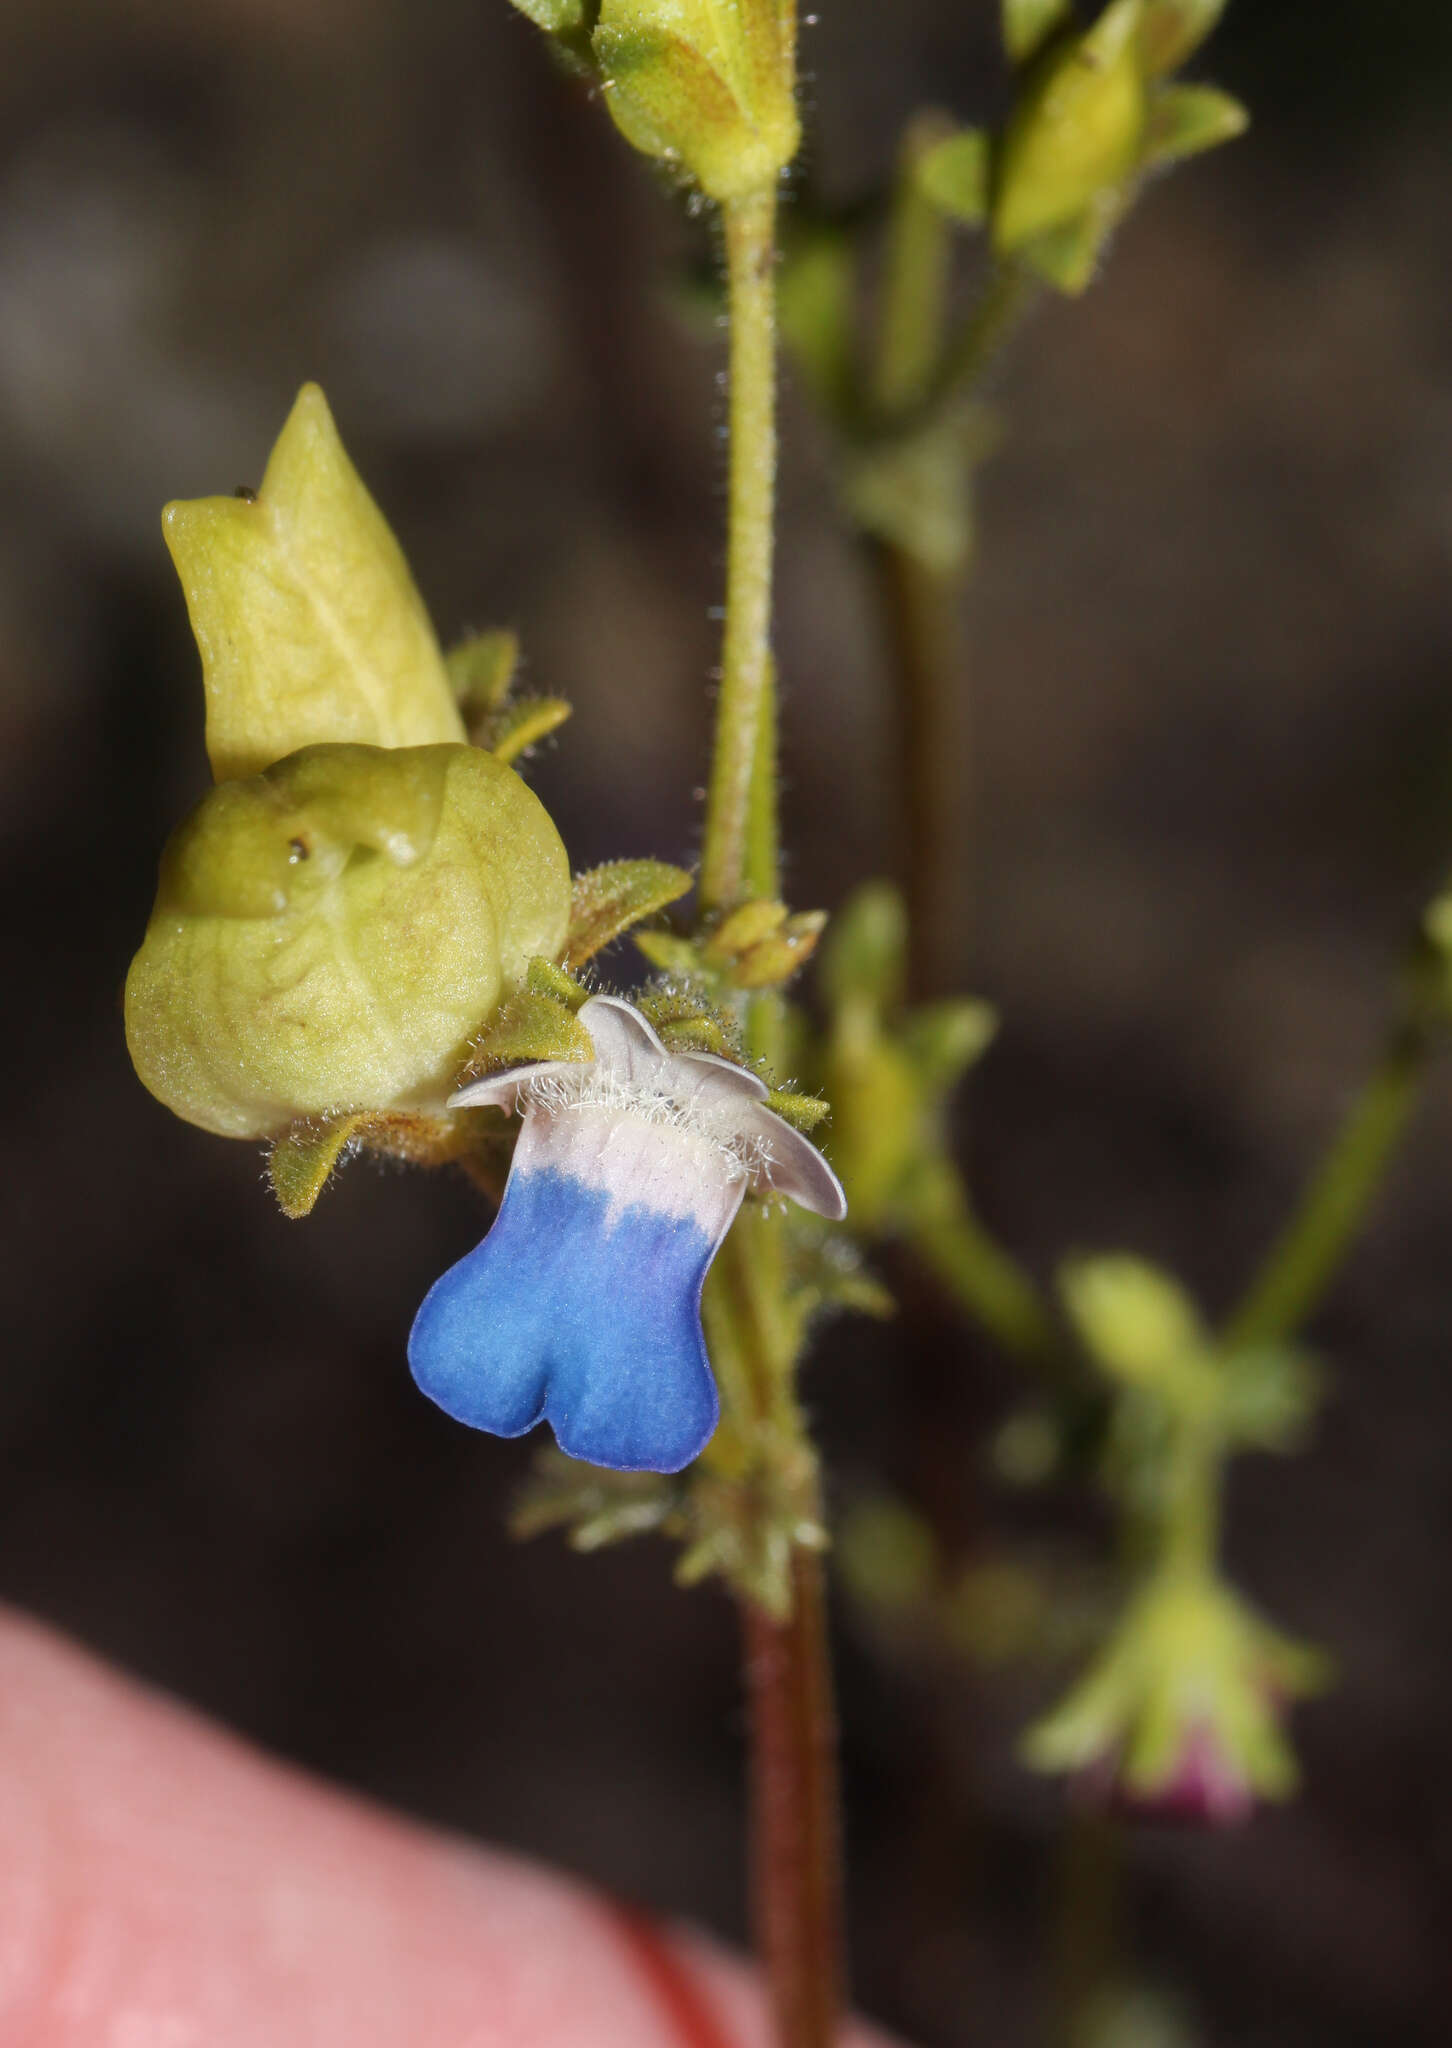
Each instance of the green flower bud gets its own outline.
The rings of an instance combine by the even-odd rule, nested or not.
[[[316,385],[301,390],[255,493],[172,503],[163,513],[163,531],[181,580],[202,659],[207,703],[207,749],[216,778],[251,775],[298,749],[320,742],[352,741],[388,748],[464,741],[465,732],[441,653],[402,552],[343,449],[326,400]]]
[[[997,169],[997,192],[993,215],[993,237],[1000,252],[1009,253],[1084,214],[1104,193],[1113,191],[1131,176],[1142,156],[1148,104],[1139,33],[1142,0],[1113,0],[1089,32],[1051,50],[1020,101],[1003,135]]]
[[[179,827],[164,853],[156,904],[126,985],[126,1030],[131,1057],[146,1087],[180,1116],[220,1135],[255,1138],[274,1134],[298,1117],[394,1108],[441,1112],[474,1034],[503,997],[524,983],[531,957],[559,958],[567,939],[571,886],[566,851],[544,807],[514,772],[483,751],[456,744],[386,749],[348,744],[307,747],[253,777],[219,783]]]
[[[795,156],[801,137],[795,98],[795,0],[603,0],[593,40],[612,117],[629,142],[645,153],[685,168],[712,198],[729,201],[770,186]]]

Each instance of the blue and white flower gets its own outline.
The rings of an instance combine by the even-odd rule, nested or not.
[[[524,1112],[500,1213],[483,1243],[436,1282],[418,1313],[409,1341],[410,1366],[421,1389],[458,1421],[504,1436],[519,1436],[546,1419],[566,1454],[614,1469],[677,1472],[701,1452],[717,1424],[718,1402],[701,1328],[700,1301],[705,1274],[749,1190],[780,1195],[835,1221],[846,1213],[842,1187],[816,1147],[765,1106],[766,1087],[757,1075],[710,1054],[670,1054],[640,1011],[617,997],[594,996],[578,1012],[596,1054],[590,1062],[545,1062],[471,1083],[452,1098],[452,1106],[494,1105]]]

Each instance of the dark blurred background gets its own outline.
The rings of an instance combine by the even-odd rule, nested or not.
[[[354,1167],[301,1226],[275,1212],[257,1153],[170,1120],[128,1071],[118,1001],[166,831],[205,786],[198,665],[157,522],[162,501],[254,482],[300,381],[323,382],[350,448],[405,544],[441,632],[516,623],[536,686],[575,698],[576,719],[532,772],[576,859],[694,853],[721,568],[720,346],[682,326],[666,288],[701,236],[501,0],[6,0],[0,19],[0,773],[9,1079],[0,1433],[0,1591],[276,1750],[421,1815],[548,1858],[661,1909],[742,1935],[737,1643],[724,1597],[674,1592],[664,1546],[576,1561],[551,1540],[512,1548],[502,1522],[530,1452],[458,1431],[413,1392],[402,1343],[421,1292],[479,1227],[464,1184]],[[1041,1274],[1069,1247],[1137,1247],[1226,1304],[1377,1045],[1393,965],[1421,899],[1452,861],[1452,144],[1452,29],[1438,0],[1312,6],[1236,0],[1202,68],[1251,102],[1252,135],[1151,194],[1085,302],[1041,311],[999,383],[1008,439],[983,479],[980,565],[965,615],[967,837],[956,980],[1002,1006],[1005,1033],[970,1087],[968,1147],[983,1208]],[[1172,2001],[1144,2041],[1273,2048],[1443,2041],[1449,1865],[1452,1084],[1438,1077],[1371,1232],[1314,1331],[1336,1376],[1310,1455],[1236,1467],[1229,1544],[1238,1578],[1283,1626],[1333,1646],[1342,1683],[1300,1718],[1305,1797],[1236,1836],[1143,1835],[1131,1849],[1131,1916],[1144,1979]],[[1043,2025],[1060,1792],[1020,1770],[1014,1732],[1051,1690],[892,1655],[843,1613],[839,1632],[856,1983],[865,2008],[927,2044],[1027,2048]],[[894,862],[884,664],[861,562],[837,523],[820,430],[789,391],[780,610],[793,901],[828,905]],[[981,1474],[984,1431],[1015,1399],[1014,1378],[973,1333],[923,1304],[897,1328],[830,1331],[808,1381],[840,1490],[913,1487],[930,1467],[960,1541],[1002,1512]],[[805,36],[815,181],[846,201],[883,179],[901,122],[926,100],[979,116],[1002,102],[990,0],[826,0]]]

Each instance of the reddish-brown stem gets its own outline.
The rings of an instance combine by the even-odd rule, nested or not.
[[[968,836],[961,742],[965,715],[955,674],[957,578],[932,569],[890,542],[874,546],[881,609],[896,676],[901,805],[902,873],[909,928],[909,995],[919,1001],[941,995],[953,982],[952,963],[961,936],[963,877]]]
[[[831,2048],[837,2037],[842,2001],[841,1898],[837,1804],[835,1724],[828,1657],[822,1565],[817,1553],[799,1548],[794,1555],[794,1599],[790,1619],[779,1621],[751,1602],[743,1602],[744,1660],[752,1741],[752,1854],[758,1942],[767,1970],[775,2023],[775,2048]]]

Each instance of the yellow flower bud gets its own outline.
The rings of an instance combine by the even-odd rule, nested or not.
[[[557,960],[567,940],[571,887],[566,851],[545,809],[515,773],[481,750],[450,744],[392,749],[345,744],[308,747],[256,775],[216,786],[173,835],[164,855],[156,905],[126,986],[126,1029],[131,1057],[145,1086],[179,1116],[221,1135],[260,1138],[298,1118],[349,1110],[408,1109],[440,1112],[466,1057],[467,1042],[504,996],[523,984],[532,955]]]
[[[795,156],[801,137],[795,98],[795,0],[603,0],[593,41],[614,120],[629,142],[645,153],[685,168],[711,198],[730,200],[769,187]]]

